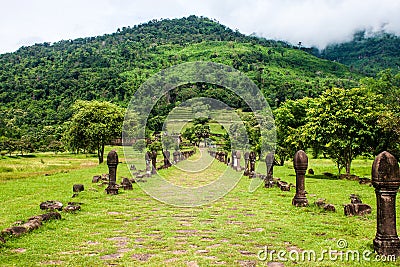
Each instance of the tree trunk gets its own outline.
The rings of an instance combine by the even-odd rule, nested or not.
[[[350,175],[351,164],[351,160],[348,160],[346,163],[346,175]]]
[[[347,154],[346,165],[346,175],[350,175],[351,164],[352,160],[352,152],[351,145],[350,147]]]
[[[98,150],[98,154],[99,164],[103,163],[104,150],[104,146],[105,146],[103,142],[100,146],[99,144]]]

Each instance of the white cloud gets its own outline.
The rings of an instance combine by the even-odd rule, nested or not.
[[[157,0],[84,0],[39,0],[33,1],[25,0],[15,0],[2,3],[0,13],[0,53],[15,51],[22,45],[31,45],[37,42],[53,42],[65,39],[100,35],[113,32],[118,28],[146,22],[152,19],[169,18],[188,16],[193,14],[216,19],[233,29],[239,29],[242,33],[250,34],[254,32],[264,37],[285,40],[294,43],[302,41],[304,45],[323,47],[328,43],[348,40],[357,29],[365,29],[376,30],[383,29],[400,35],[400,1],[396,0],[258,0],[246,1],[210,0],[196,1],[174,0],[167,1]]]

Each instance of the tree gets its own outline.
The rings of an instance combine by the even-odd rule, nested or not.
[[[283,165],[285,160],[293,157],[296,152],[300,149],[305,149],[305,145],[302,141],[302,132],[301,126],[304,126],[307,122],[307,109],[313,105],[313,99],[309,98],[304,98],[295,101],[293,100],[287,100],[278,108],[274,112],[277,140],[276,156],[279,160],[280,165]],[[313,145],[316,149],[318,148],[316,144]]]
[[[339,173],[344,166],[349,176],[352,160],[361,154],[371,154],[374,150],[374,145],[379,135],[378,119],[385,109],[383,105],[379,102],[380,96],[368,92],[364,89],[357,88],[346,90],[344,89],[334,88],[326,91],[322,94],[320,98],[315,99],[315,106],[308,109],[308,122],[300,129],[305,133],[306,142],[312,146],[316,146],[322,149],[324,153],[334,160],[337,165]]]
[[[82,149],[86,151],[93,151],[97,150],[99,164],[103,162],[104,150],[105,145],[115,138],[121,136],[122,126],[125,110],[110,102],[96,101],[86,101],[78,100],[72,107],[73,115],[68,125],[67,130],[64,135],[64,139],[69,148],[76,151]]]
[[[140,152],[144,152],[143,151],[146,147],[146,141],[143,139],[139,139],[141,140],[136,140],[133,144],[132,146],[134,150],[136,150]]]
[[[192,127],[186,128],[182,135],[185,138],[195,145],[199,145],[199,144],[201,140],[204,140],[210,136],[210,129],[208,125],[204,125],[198,124]]]
[[[363,87],[373,93],[380,94],[385,96],[381,98],[382,102],[390,111],[382,114],[378,122],[380,126],[383,130],[378,141],[378,149],[375,154],[377,154],[384,150],[388,151],[397,157],[400,157],[400,72],[394,75],[390,69],[380,72],[376,78],[365,78],[360,81]]]
[[[194,130],[194,135],[196,136],[198,144],[199,144],[201,140],[204,140],[210,136],[210,127],[207,125],[202,125],[198,124],[200,125],[195,125]]]

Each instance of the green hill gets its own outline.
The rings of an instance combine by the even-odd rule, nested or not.
[[[355,34],[352,41],[339,44],[330,45],[323,50],[317,55],[322,58],[338,62],[347,65],[353,70],[355,70],[369,76],[375,76],[380,71],[389,68],[398,72],[400,69],[400,37],[388,33],[380,32],[368,37],[365,31],[362,31]]]
[[[45,43],[21,48],[15,52],[0,55],[0,95],[1,111],[4,116],[17,116],[19,131],[35,133],[47,127],[51,131],[70,117],[70,105],[78,99],[91,100],[95,99],[108,100],[126,106],[134,92],[148,77],[162,69],[179,63],[202,60],[227,64],[247,74],[260,88],[272,106],[277,105],[287,99],[295,99],[307,96],[317,96],[326,88],[334,86],[356,86],[360,76],[350,71],[348,67],[341,64],[318,58],[283,42],[274,41],[243,35],[224,26],[215,21],[202,17],[191,16],[186,18],[159,21],[155,20],[137,26],[118,29],[115,33],[101,36],[60,41],[53,44]],[[209,96],[211,91],[218,89],[212,86],[201,86],[195,93]],[[220,93],[212,95],[226,99],[231,94],[219,88]],[[231,101],[234,108],[240,107],[240,101]]]

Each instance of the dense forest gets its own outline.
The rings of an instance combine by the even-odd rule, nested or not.
[[[102,100],[109,101],[121,107],[126,107],[136,90],[152,75],[163,69],[183,62],[200,61],[209,61],[226,64],[246,74],[260,89],[273,109],[278,108],[288,100],[295,100],[307,97],[314,98],[331,88],[352,88],[358,86],[365,73],[393,66],[383,64],[368,70],[351,49],[352,44],[332,46],[319,53],[315,53],[315,49],[309,49],[293,46],[285,42],[244,35],[205,17],[190,16],[186,18],[176,19],[154,20],[144,24],[119,29],[114,33],[101,36],[71,40],[63,40],[52,44],[44,43],[21,48],[15,52],[0,55],[0,144],[14,139],[21,152],[39,149],[56,151],[62,147],[60,140],[69,125],[64,123],[72,118],[73,112],[73,104],[80,100]],[[224,89],[208,84],[195,84],[177,88],[174,92],[174,101],[181,101],[194,96],[209,96],[222,100],[233,108],[244,108],[241,100],[234,94]],[[174,107],[174,103],[159,102],[152,113],[153,121],[166,115]],[[383,35],[387,39],[396,42],[399,38]],[[372,57],[370,52],[362,52],[362,55]],[[367,44],[365,50],[370,49],[372,45]]]
[[[371,34],[368,34],[365,30],[355,33],[352,41],[339,44],[333,44],[320,51],[314,49],[314,54],[322,58],[339,62],[348,66],[352,69],[369,76],[375,76],[378,72],[389,68],[398,72],[400,69],[400,37],[394,35],[389,33],[381,32]]]

